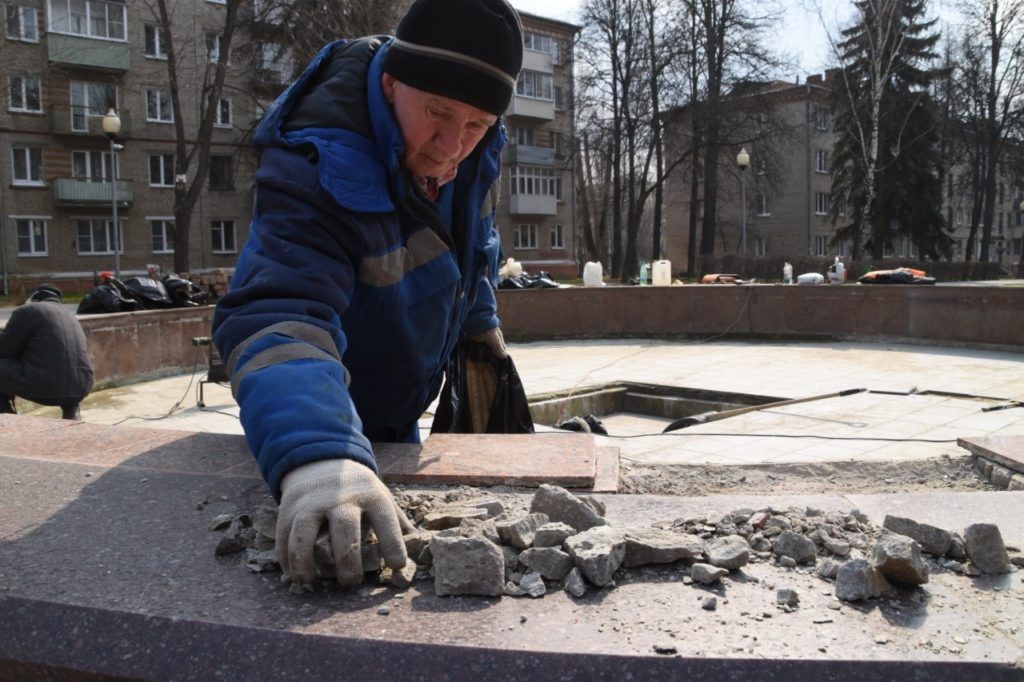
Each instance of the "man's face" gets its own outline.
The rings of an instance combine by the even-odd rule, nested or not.
[[[420,90],[398,81],[388,74],[382,76],[382,85],[385,96],[392,105],[405,142],[404,164],[414,175],[428,177],[441,177],[468,156],[497,119],[495,115],[459,101]]]

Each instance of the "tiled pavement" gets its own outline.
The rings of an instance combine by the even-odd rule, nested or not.
[[[514,344],[510,348],[529,395],[572,390],[625,381],[769,396],[790,399],[864,387],[870,392],[751,413],[657,436],[670,420],[622,413],[603,419],[612,437],[597,442],[620,447],[624,459],[656,464],[728,464],[892,460],[966,454],[954,441],[961,436],[1024,434],[1024,407],[984,413],[981,408],[1007,399],[1024,399],[1024,357],[1010,353],[910,345],[855,343],[671,342],[660,340],[589,340]],[[198,409],[194,384],[203,373],[201,366],[197,375],[176,376],[99,392],[84,403],[83,416],[87,422],[241,434],[237,408],[225,386],[206,385],[206,410]],[[931,394],[893,395],[869,391],[907,392],[913,390],[980,396],[986,399]],[[52,409],[42,408],[35,414],[53,414]],[[163,418],[180,399],[181,403],[168,417]],[[429,418],[421,422],[426,437]]]

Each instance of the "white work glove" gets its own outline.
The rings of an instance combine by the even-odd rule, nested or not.
[[[385,563],[392,568],[404,567],[408,561],[402,533],[413,530],[413,526],[397,506],[389,491],[373,471],[363,464],[347,459],[331,459],[305,464],[289,472],[282,481],[282,498],[279,510],[276,532],[277,558],[283,572],[294,583],[310,589],[315,576],[314,544],[322,524],[327,521],[337,581],[343,586],[355,586],[363,580],[363,570],[360,547],[364,516],[376,534]]]
[[[499,327],[495,327],[472,337],[471,340],[480,343],[485,344],[488,348],[497,358],[502,359],[506,358],[509,354],[503,338],[503,335]]]

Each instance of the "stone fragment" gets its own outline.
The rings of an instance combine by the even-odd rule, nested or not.
[[[860,601],[880,596],[890,591],[891,587],[882,574],[865,560],[856,559],[846,562],[839,567],[835,585],[835,594],[838,599],[845,601]]]
[[[951,542],[949,548],[947,549],[946,556],[957,561],[963,561],[967,559],[966,548],[963,537],[956,533],[952,533]]]
[[[523,576],[519,583],[519,588],[532,598],[538,598],[542,596],[546,593],[546,586],[541,575],[536,572],[530,572]]]
[[[416,560],[418,565],[423,566],[428,568],[432,567],[433,559],[430,547],[428,543],[421,551]]]
[[[991,574],[1004,573],[1009,570],[1009,558],[999,530],[995,524],[985,523],[976,523],[965,528],[964,535],[966,552],[973,565],[983,573]]]
[[[539,487],[531,503],[530,512],[545,514],[550,521],[564,523],[574,528],[578,533],[607,523],[598,511],[604,507],[598,501],[591,499],[587,500],[578,498],[565,489],[560,487],[544,484]]]
[[[766,511],[755,512],[746,522],[756,529],[763,529],[771,517],[770,513]]]
[[[887,514],[882,524],[883,528],[897,534],[909,537],[918,543],[922,551],[935,556],[944,556],[949,549],[952,539],[952,534],[946,530],[927,524],[919,523],[911,519]]]
[[[576,566],[588,581],[597,586],[604,586],[611,582],[614,573],[622,563],[625,556],[626,540],[621,532],[608,526],[597,526],[566,539],[565,545]]]
[[[777,589],[776,597],[777,603],[784,606],[795,607],[799,605],[800,601],[799,595],[796,590],[788,588],[783,588],[778,590]]]
[[[489,515],[488,511],[483,508],[448,507],[440,510],[427,513],[421,525],[428,530],[444,530],[457,527],[466,519],[486,519]]]
[[[519,559],[520,551],[513,547],[502,545],[500,549],[502,553],[504,562],[506,579],[509,579],[510,574],[517,572],[519,567]]]
[[[1011,564],[1018,567],[1024,567],[1024,555],[1018,555],[1010,558]]]
[[[523,596],[527,593],[514,581],[510,580],[506,582],[502,593],[506,596],[516,597]]]
[[[702,609],[709,611],[715,611],[717,608],[717,598],[714,596],[706,596],[702,601],[701,605]]]
[[[653,645],[654,652],[661,655],[675,655],[678,651],[676,645],[669,642],[661,642]]]
[[[443,537],[434,537],[429,545],[433,558],[433,568],[435,575],[435,591],[438,596],[455,595],[474,595],[497,596],[502,594],[504,587],[504,563],[501,550],[493,543],[481,537],[459,538]]]
[[[1020,474],[1012,475],[1007,487],[1007,490],[1012,491],[1017,491],[1024,490],[1024,475]]]
[[[891,583],[902,585],[919,585],[929,582],[929,570],[921,555],[920,547],[916,541],[906,536],[883,530],[876,543],[871,556],[871,563]]]
[[[246,549],[247,559],[246,564],[248,569],[253,572],[258,573],[269,571],[276,571],[280,569],[277,559],[275,550],[269,550],[261,551],[254,549]]]
[[[841,557],[845,557],[849,555],[851,550],[851,547],[849,542],[842,540],[828,538],[824,543],[825,549],[834,555]]]
[[[991,476],[991,482],[994,487],[998,489],[1007,489],[1014,473],[1009,469],[1000,465],[994,465]]]
[[[565,540],[576,533],[575,529],[567,524],[559,522],[549,522],[538,528],[534,536],[533,546],[537,548],[550,547],[560,547]]]
[[[276,539],[276,532],[278,512],[277,506],[272,504],[263,504],[258,506],[253,515],[252,525],[256,530],[259,535],[272,539]]]
[[[415,578],[417,569],[417,565],[414,560],[409,559],[404,567],[397,569],[387,568],[382,572],[390,584],[399,589],[406,589],[410,587]]]
[[[606,508],[604,503],[597,498],[591,495],[578,496],[582,501],[594,510],[600,517],[604,517],[606,514]]]
[[[702,558],[704,543],[692,535],[649,527],[624,530],[626,549],[624,563],[625,567],[636,567],[645,565],[670,563],[681,560],[693,560]]]
[[[816,569],[818,574],[822,577],[830,579],[835,579],[841,564],[833,559],[829,558],[826,558],[819,563]]]
[[[729,535],[710,541],[706,547],[707,563],[720,568],[735,570],[740,568],[749,562],[750,554],[750,547],[746,539],[738,535]]]
[[[787,556],[782,556],[778,558],[778,563],[781,567],[786,568],[794,568],[798,565],[795,559],[791,557]]]
[[[494,521],[490,519],[478,519],[468,518],[463,520],[458,528],[459,532],[465,537],[483,537],[491,541],[497,545],[500,544],[500,538]]]
[[[799,564],[804,563],[815,563],[817,552],[815,544],[808,538],[800,534],[787,530],[781,533],[775,540],[773,544],[773,552],[779,557],[790,557]]]
[[[387,606],[380,606],[377,610],[377,614],[379,615],[386,616],[390,614],[390,608]]]
[[[489,519],[501,515],[504,511],[504,505],[496,498],[491,496],[469,500],[460,504],[467,508],[483,509],[487,511]]]
[[[578,568],[574,567],[569,573],[564,580],[563,589],[574,597],[581,598],[586,594],[587,587],[582,575]]]
[[[733,510],[722,519],[737,525],[742,525],[748,523],[748,520],[754,515],[755,510],[748,508],[740,508],[742,509]]]
[[[214,531],[223,530],[229,526],[234,518],[233,514],[220,514],[211,519],[208,525],[208,531]]]
[[[246,548],[245,542],[238,536],[230,534],[225,534],[220,539],[215,549],[215,556],[223,556],[239,552]]]
[[[434,535],[429,532],[417,530],[404,536],[403,539],[405,545],[407,556],[418,561],[420,556],[424,549],[428,547],[430,540]]]
[[[537,572],[544,578],[552,580],[561,580],[568,574],[573,567],[573,560],[569,555],[555,547],[535,548],[524,550],[519,556],[519,562]]]
[[[990,479],[994,465],[992,461],[982,458],[977,458],[975,465],[976,468],[985,479]]]
[[[541,526],[549,522],[549,517],[544,513],[532,513],[514,520],[500,521],[495,523],[502,544],[507,544],[522,550],[528,548],[532,545],[536,531]]]
[[[713,566],[708,564],[700,563],[695,563],[691,568],[690,574],[693,581],[706,585],[710,585],[718,581],[729,573],[728,569]]]
[[[756,552],[771,552],[772,546],[771,542],[760,533],[754,533],[748,538],[748,542],[752,550]]]

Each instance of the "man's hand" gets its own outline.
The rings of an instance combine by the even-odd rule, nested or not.
[[[506,358],[509,354],[506,346],[503,337],[500,327],[495,327],[487,331],[471,337],[471,340],[480,343],[485,344],[488,348],[497,358],[502,359]]]
[[[309,588],[315,576],[314,545],[323,521],[328,522],[331,545],[337,580],[342,586],[354,586],[361,582],[363,575],[360,547],[362,535],[361,521],[365,517],[376,534],[385,563],[394,569],[405,566],[407,557],[402,534],[414,528],[397,506],[389,491],[371,469],[355,461],[344,459],[331,459],[306,464],[288,473],[282,481],[282,495],[276,531],[276,545],[278,561],[284,573],[293,583]]]

